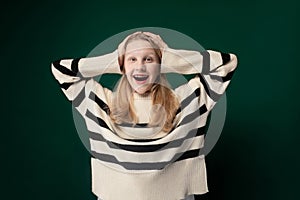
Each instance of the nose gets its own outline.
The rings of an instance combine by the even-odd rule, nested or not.
[[[145,61],[138,61],[140,62],[136,63],[135,69],[141,71],[145,71],[146,70],[146,66],[144,62]]]

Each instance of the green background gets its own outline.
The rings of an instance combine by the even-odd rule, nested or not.
[[[91,191],[90,164],[90,156],[77,135],[73,120],[71,104],[64,97],[50,71],[50,63],[58,59],[67,58],[85,57],[97,44],[111,36],[129,29],[148,26],[169,28],[183,33],[193,38],[206,48],[227,52],[234,52],[239,57],[239,66],[227,91],[227,118],[221,137],[214,149],[207,157],[208,182],[210,193],[206,198],[215,200],[240,199],[248,200],[259,199],[299,199],[299,137],[299,85],[297,79],[300,72],[297,52],[299,41],[299,5],[296,0],[276,1],[267,0],[245,1],[239,0],[217,1],[127,1],[51,1],[20,1],[1,5],[1,74],[2,90],[1,103],[3,112],[1,119],[2,128],[1,149],[1,199],[43,200],[58,199],[70,200],[95,199]]]

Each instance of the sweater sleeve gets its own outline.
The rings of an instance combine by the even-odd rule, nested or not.
[[[58,60],[52,63],[51,62],[51,67],[52,73],[59,84],[63,92],[66,96],[68,100],[72,102],[73,104],[79,111],[84,112],[84,108],[83,103],[85,99],[89,94],[87,94],[87,90],[91,91],[95,89],[95,84],[97,84],[97,88],[101,88],[102,92],[102,96],[112,91],[101,87],[97,82],[93,80],[93,77],[97,76],[102,74],[109,73],[121,74],[120,68],[118,62],[118,53],[116,49],[114,52],[107,54],[95,57],[84,58],[74,59],[66,59]]]
[[[225,53],[209,50],[201,52],[184,50],[179,50],[168,48],[166,48],[163,53],[162,64],[162,73],[194,74],[197,76],[190,80],[187,85],[177,88],[177,93],[180,94],[187,90],[187,86],[194,88],[195,92],[199,92],[201,94],[199,103],[202,104],[204,103],[207,109],[207,110],[211,110],[215,104],[219,99],[225,91],[229,84],[233,74],[237,66],[237,57],[233,54],[229,53]]]
[[[162,73],[169,73],[192,74],[199,74],[197,73],[206,74],[214,74],[223,77],[227,74],[235,69],[237,65],[237,57],[233,54],[222,53],[217,51],[209,50],[201,52],[177,49],[165,48],[163,52],[162,61]]]

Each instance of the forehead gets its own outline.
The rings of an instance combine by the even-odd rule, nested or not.
[[[150,43],[148,41],[142,40],[138,39],[140,40],[134,40],[128,43],[126,49],[126,54],[132,53],[143,52],[141,51],[148,52],[154,52],[154,50]]]

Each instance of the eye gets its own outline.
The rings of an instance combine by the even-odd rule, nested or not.
[[[131,57],[127,59],[131,62],[135,62],[136,60],[136,58],[135,57]]]
[[[145,60],[147,62],[152,62],[153,60],[153,58],[151,57],[146,57]]]

